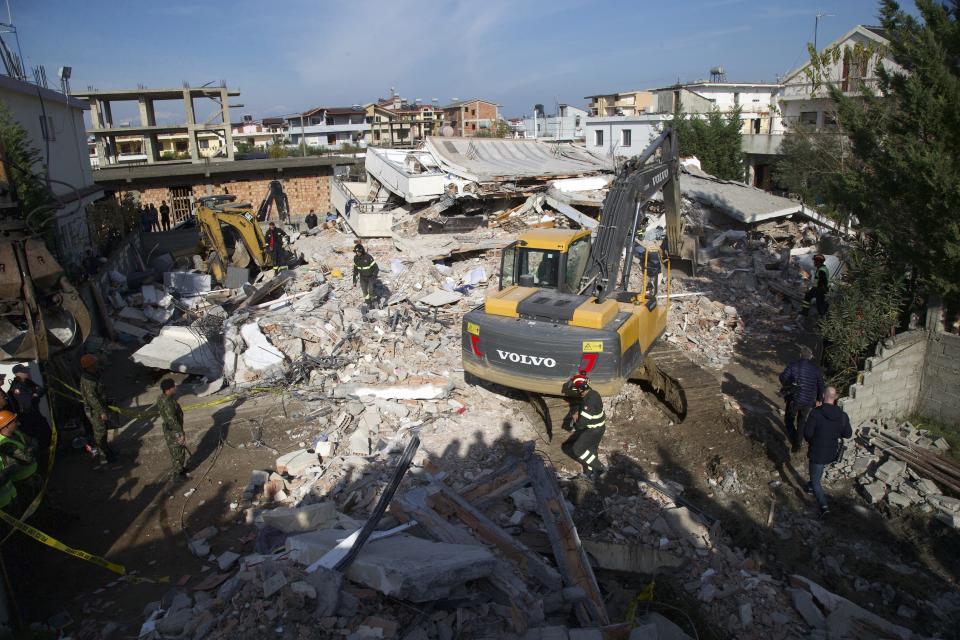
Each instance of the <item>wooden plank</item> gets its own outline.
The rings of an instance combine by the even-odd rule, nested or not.
[[[451,523],[426,504],[427,494],[423,488],[417,488],[394,498],[389,508],[391,513],[403,522],[413,519],[428,532],[439,541],[453,544],[482,545],[479,540],[467,531]],[[505,605],[510,606],[515,631],[522,634],[529,626],[541,623],[545,619],[542,599],[531,593],[524,582],[515,575],[505,560],[498,559],[493,572],[488,578],[491,585],[502,594]]]
[[[580,540],[575,526],[561,494],[554,474],[548,473],[542,459],[537,456],[528,456],[525,463],[537,500],[537,505],[553,549],[555,558],[567,585],[580,587],[587,595],[588,602],[593,606],[588,607],[581,603],[574,607],[581,626],[604,626],[610,622],[596,579]]]
[[[508,462],[498,469],[482,477],[465,487],[459,492],[465,500],[475,505],[482,510],[494,502],[530,483],[525,468],[518,459],[510,458]]]
[[[108,335],[111,341],[117,341],[117,334],[110,316],[108,312],[100,289],[97,280],[93,279],[90,283],[90,289],[98,310],[101,319]]]
[[[434,508],[444,508],[452,513],[465,524],[470,527],[479,539],[498,548],[507,558],[515,563],[525,572],[549,590],[559,590],[562,586],[563,582],[559,574],[538,555],[523,545],[488,518],[480,511],[447,486],[439,483],[432,483],[428,488],[427,504]]]

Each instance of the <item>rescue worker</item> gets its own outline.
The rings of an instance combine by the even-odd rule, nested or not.
[[[316,214],[314,209],[310,209],[309,213],[305,216],[304,221],[306,225],[308,230],[316,228],[318,225],[318,218]]]
[[[802,307],[801,315],[805,317],[809,314],[811,304],[811,300],[816,299],[816,305],[818,316],[822,318],[826,315],[829,306],[826,297],[828,292],[830,272],[825,263],[825,256],[817,253],[814,257],[815,272],[813,277],[814,281],[813,285],[806,293]]]
[[[19,472],[22,465],[18,464],[16,460],[6,458],[6,456],[0,455],[0,509],[6,510],[11,503],[17,498],[17,490],[14,484],[13,476]],[[11,430],[11,423],[15,429],[16,418],[15,414],[11,411],[5,409],[0,411],[0,433]]]
[[[163,435],[171,457],[174,478],[185,479],[190,477],[185,466],[187,453],[185,435],[183,427],[183,409],[174,397],[176,390],[176,383],[168,378],[161,381],[161,393],[156,403],[161,417]]]
[[[37,442],[37,459],[42,470],[46,471],[51,439],[51,432],[50,425],[41,413],[39,403],[47,391],[30,378],[29,368],[22,364],[18,364],[13,367],[14,378],[9,387],[9,395],[13,402],[13,408],[17,412],[20,430]]]
[[[573,396],[578,403],[570,417],[569,423],[564,428],[574,430],[573,435],[562,444],[563,451],[582,465],[585,473],[596,481],[606,471],[599,457],[599,446],[605,431],[606,421],[602,399],[598,392],[591,388],[585,371],[580,371],[564,384],[564,395]]]
[[[814,495],[820,508],[821,517],[827,516],[830,512],[825,493],[822,486],[821,479],[827,465],[836,462],[841,455],[841,440],[850,438],[852,434],[851,422],[846,413],[835,405],[839,394],[834,387],[827,387],[824,393],[822,404],[811,412],[806,422],[803,435],[809,444],[808,452],[810,480],[806,490]]]
[[[0,501],[2,504],[4,495],[11,491],[5,483],[10,482],[12,486],[12,493],[11,500],[18,497],[24,499],[34,494],[37,488],[34,484],[36,480],[36,472],[38,467],[34,453],[35,449],[35,442],[18,430],[18,421],[16,416],[12,411],[0,410],[0,459],[2,459],[3,470],[0,474]]]
[[[92,426],[94,444],[99,463],[109,463],[106,439],[107,435],[108,405],[104,395],[98,369],[99,361],[96,355],[90,354],[84,354],[80,359],[80,364],[83,370],[80,381],[80,390],[86,414]]]
[[[283,248],[284,240],[287,236],[283,231],[276,226],[274,222],[270,222],[268,226],[268,230],[266,234],[266,240],[271,256],[274,269],[280,269],[284,262],[283,257]]]
[[[821,372],[813,361],[814,353],[807,345],[800,345],[800,359],[789,364],[779,376],[782,394],[786,400],[785,421],[786,430],[794,453],[800,450],[806,422],[811,411],[822,399],[826,386]]]
[[[368,253],[360,242],[356,242],[354,249],[355,254],[353,272],[353,283],[355,287],[359,280],[364,299],[364,307],[371,308],[375,305],[376,299],[375,294],[376,282],[379,271],[379,268],[373,257]]]
[[[160,218],[160,230],[165,231],[170,230],[170,207],[166,203],[164,199],[160,206],[158,211]]]

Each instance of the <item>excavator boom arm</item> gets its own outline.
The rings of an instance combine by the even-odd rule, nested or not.
[[[593,241],[587,268],[581,281],[581,291],[596,296],[601,302],[617,284],[623,262],[631,259],[637,220],[641,209],[659,190],[663,189],[666,213],[669,247],[678,247],[680,231],[678,161],[676,134],[672,129],[665,129],[641,155],[626,162],[611,187],[604,201],[596,236]],[[677,243],[671,236],[671,230],[675,230]],[[628,251],[624,261],[624,248]],[[654,157],[659,150],[659,157]]]

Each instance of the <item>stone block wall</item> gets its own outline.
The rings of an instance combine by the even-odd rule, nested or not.
[[[926,417],[947,423],[960,423],[960,335],[945,333],[932,333],[929,340],[919,402],[918,411]]]
[[[876,355],[866,360],[861,380],[850,388],[848,397],[840,399],[839,404],[849,416],[854,427],[865,421],[878,418],[899,418],[907,416],[919,410],[922,385],[927,355],[928,335],[926,331],[919,330],[902,333],[877,346]]]

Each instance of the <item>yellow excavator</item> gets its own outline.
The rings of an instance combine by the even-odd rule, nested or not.
[[[48,361],[51,355],[83,342],[91,332],[91,316],[81,297],[41,238],[33,234],[24,221],[13,183],[9,179],[2,148],[0,151],[0,362],[21,362],[29,360]]]
[[[603,395],[614,395],[628,379],[645,381],[652,385],[679,420],[720,407],[719,381],[660,339],[665,330],[670,306],[670,257],[695,258],[695,240],[685,235],[680,214],[679,167],[676,133],[668,128],[643,153],[624,164],[606,196],[594,236],[590,230],[532,229],[502,251],[499,291],[487,295],[484,305],[465,314],[462,325],[462,358],[465,372],[479,379],[527,392],[549,426],[566,407],[562,388],[573,373],[586,371],[594,388]],[[643,284],[638,292],[628,290],[638,227],[645,205],[662,190],[666,225],[666,243],[643,248]],[[648,278],[655,260],[661,263],[666,280],[666,296],[648,295]]]
[[[222,284],[226,281],[227,268],[231,266],[246,268],[252,264],[261,271],[275,266],[263,232],[257,220],[257,213],[250,204],[243,203],[235,204],[236,196],[225,195],[201,198],[196,215],[197,223],[201,236],[201,244],[209,272],[215,281]]]

